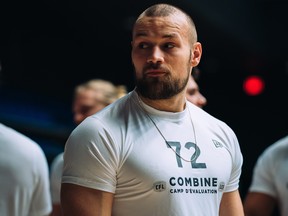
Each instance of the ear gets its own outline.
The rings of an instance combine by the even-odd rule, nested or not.
[[[202,54],[202,46],[200,42],[197,42],[193,44],[193,48],[192,50],[193,54],[191,56],[191,66],[194,67],[198,65],[200,61]]]

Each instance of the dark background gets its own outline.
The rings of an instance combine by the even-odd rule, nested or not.
[[[161,1],[113,0],[99,1],[77,0],[63,1],[59,0],[15,1],[3,0],[0,5],[0,59],[1,63],[0,82],[0,121],[28,135],[43,147],[49,163],[57,153],[62,151],[68,135],[75,126],[72,121],[71,103],[74,86],[91,78],[101,78],[110,80],[116,84],[125,84],[130,92],[134,87],[134,82],[130,56],[131,26],[137,15],[146,7]],[[172,3],[186,10],[194,19],[198,32],[199,40],[203,46],[203,56],[199,67],[201,71],[199,82],[202,93],[207,97],[208,103],[204,109],[216,117],[226,122],[236,133],[240,143],[244,158],[243,172],[241,180],[241,193],[243,197],[251,180],[252,169],[257,158],[263,149],[288,133],[287,120],[287,108],[288,44],[287,40],[288,2],[283,0],[178,0],[163,2]],[[265,81],[265,91],[257,96],[249,96],[242,90],[243,80],[250,75],[260,75]]]

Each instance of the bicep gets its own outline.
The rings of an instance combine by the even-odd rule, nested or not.
[[[57,203],[58,204],[53,204],[53,209],[49,216],[62,216],[62,214],[61,205]]]
[[[276,202],[274,198],[270,196],[263,193],[255,192],[249,192],[246,197],[244,202],[244,206],[245,214],[247,214],[247,216],[267,216],[271,215],[274,209]]]
[[[236,191],[228,192],[224,193],[222,198],[220,206],[220,210],[219,215],[222,216],[244,216],[244,212],[242,203],[239,192],[237,189]]]
[[[113,194],[111,193],[85,187],[73,184],[66,183],[62,183],[61,190],[61,203],[63,215],[66,216],[111,216],[113,199]]]

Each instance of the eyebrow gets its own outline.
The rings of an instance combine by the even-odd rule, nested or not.
[[[170,34],[165,34],[161,37],[164,38],[176,38],[179,36],[177,34],[173,33],[168,33]],[[134,37],[136,38],[141,37],[145,37],[149,35],[145,32],[144,31],[136,33]]]

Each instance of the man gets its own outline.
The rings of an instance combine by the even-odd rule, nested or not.
[[[199,107],[202,108],[207,104],[207,100],[202,94],[199,89],[199,87],[194,78],[192,74],[189,78],[189,79],[186,92],[186,96],[187,100]]]
[[[136,21],[133,28],[132,45],[132,61],[135,69],[136,85],[135,89],[128,94],[94,115],[85,119],[71,134],[66,144],[64,155],[64,167],[62,179],[61,198],[61,203],[64,215],[69,216],[79,215],[86,216],[134,216],[162,216],[166,215],[181,216],[201,215],[218,216],[244,216],[243,210],[238,188],[243,160],[238,141],[233,131],[223,122],[213,117],[186,100],[187,84],[193,67],[197,66],[200,60],[202,52],[201,44],[197,40],[197,33],[193,22],[189,16],[178,8],[165,4],[158,4],[150,7],[141,14]]]
[[[244,205],[245,215],[250,216],[272,216],[274,211],[278,210],[281,216],[288,216],[288,174],[287,170],[288,156],[288,136],[286,136],[276,142],[270,146],[260,155],[254,168],[251,185],[247,194],[244,201]]]
[[[0,216],[48,216],[52,209],[49,187],[49,175],[48,164],[44,152],[38,144],[23,134],[5,125],[0,123]]]
[[[79,85],[75,89],[74,98],[72,107],[73,111],[73,118],[74,122],[78,125],[87,117],[99,111],[119,98],[123,96],[127,93],[126,87],[123,85],[115,85],[109,81],[101,79],[93,79]],[[51,164],[50,175],[50,186],[53,206],[53,210],[50,216],[60,216],[62,215],[61,211],[60,198],[61,183],[63,164],[63,153],[59,153],[54,159]]]

